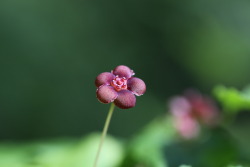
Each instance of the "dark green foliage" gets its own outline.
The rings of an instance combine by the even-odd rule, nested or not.
[[[175,142],[171,145],[165,148],[165,155],[168,160],[170,167],[174,167],[183,164],[189,164],[193,167],[212,167],[210,166],[217,167],[226,166],[226,165],[236,161],[238,157],[237,148],[235,142],[229,134],[223,129],[216,128],[209,132],[211,133],[207,134],[201,138],[197,140],[187,141],[183,141]]]

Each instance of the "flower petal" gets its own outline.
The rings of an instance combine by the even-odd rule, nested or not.
[[[118,75],[120,77],[126,77],[127,79],[134,75],[133,69],[132,71],[129,67],[122,65],[118,66],[111,72],[115,75]]]
[[[177,130],[182,137],[186,139],[191,139],[196,138],[199,134],[200,130],[200,126],[196,120],[191,117],[187,115],[186,116],[176,117],[174,117],[174,125]]]
[[[175,96],[177,97],[173,97],[170,101],[168,105],[169,107],[170,113],[174,115],[172,116],[179,117],[186,115],[190,115],[190,114],[192,111],[191,105],[189,101],[185,97],[181,96]]]
[[[132,91],[135,95],[139,96],[144,94],[146,90],[146,86],[143,80],[140,79],[135,77],[133,77],[129,79],[127,83],[128,87],[128,89]]]
[[[115,77],[112,73],[108,72],[104,72],[100,74],[96,77],[95,84],[97,87],[98,87],[104,84],[109,84]]]
[[[126,109],[134,107],[136,103],[136,98],[135,96],[131,91],[127,90],[122,90],[118,92],[118,96],[114,102],[116,106],[117,106],[122,109]]]
[[[101,86],[98,88],[96,93],[97,95],[98,100],[103,103],[109,103],[114,101],[118,96],[118,94],[112,86],[104,85],[102,86]]]

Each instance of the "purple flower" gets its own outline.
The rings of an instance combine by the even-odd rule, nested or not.
[[[103,103],[109,103],[114,102],[114,104],[120,108],[125,109],[131,108],[135,106],[136,102],[136,96],[134,95],[139,96],[144,94],[146,90],[146,86],[143,80],[140,79],[132,76],[135,74],[129,67],[122,65],[116,67],[113,71],[109,72],[104,72],[100,74],[96,77],[95,84],[97,88],[96,94],[99,101]]]

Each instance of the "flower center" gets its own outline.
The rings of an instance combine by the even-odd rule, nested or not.
[[[127,79],[124,77],[121,78],[117,76],[111,81],[111,86],[113,86],[114,87],[116,91],[118,91],[122,90],[127,89]]]

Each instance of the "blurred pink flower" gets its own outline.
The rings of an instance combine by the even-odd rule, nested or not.
[[[187,91],[185,95],[189,102],[192,107],[191,109],[192,111],[193,117],[200,121],[202,123],[211,126],[209,125],[213,125],[217,123],[219,118],[219,112],[217,107],[214,101],[210,98],[206,96],[202,96],[200,93],[193,91]]]
[[[146,90],[146,86],[143,80],[140,79],[135,77],[131,77],[135,74],[129,67],[122,65],[116,67],[113,71],[109,72],[104,72],[100,74],[96,77],[95,84],[97,88],[96,94],[99,101],[103,103],[109,103],[114,102],[114,104],[120,108],[125,109],[131,108],[135,106],[136,102],[136,97],[134,95],[139,96],[144,94]]]
[[[197,121],[191,117],[187,115],[183,115],[179,117],[174,117],[174,126],[181,135],[183,138],[188,139],[196,138],[199,134],[200,130],[200,127]]]
[[[183,95],[185,96],[178,96],[171,99],[169,103],[170,113],[172,114],[175,128],[176,128],[180,135],[184,138],[189,139],[197,137],[200,131],[200,127],[202,124],[205,125],[210,126],[215,125],[218,121],[218,110],[216,106],[210,98],[203,96],[200,94],[194,91],[188,91],[188,92]]]

